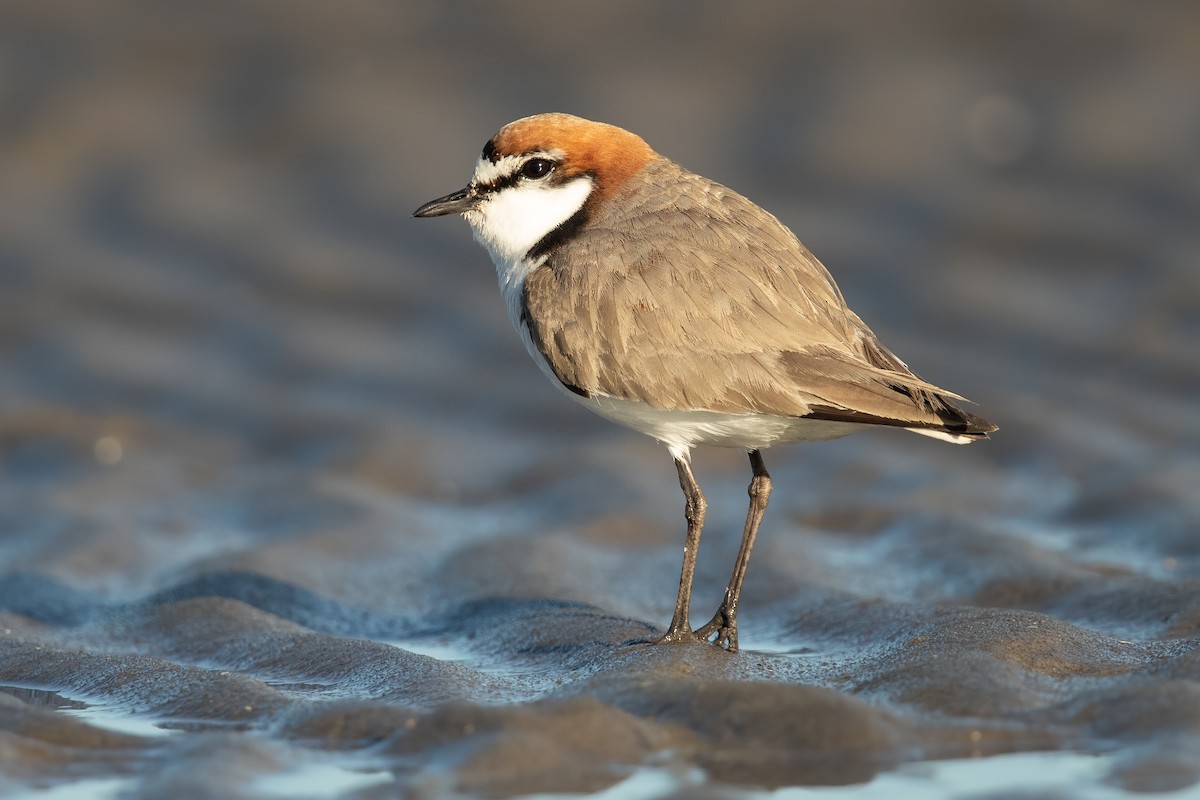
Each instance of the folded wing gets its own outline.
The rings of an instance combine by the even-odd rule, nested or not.
[[[656,408],[701,409],[731,413],[757,413],[903,427],[967,438],[983,438],[996,427],[953,402],[961,397],[926,382],[910,371],[847,306],[829,273],[780,222],[732,191],[659,158],[645,169],[654,185],[673,188],[650,193],[648,203],[609,203],[613,216],[593,220],[588,230],[529,276],[524,291],[525,316],[532,338],[559,380],[578,393],[606,395],[644,402]]]

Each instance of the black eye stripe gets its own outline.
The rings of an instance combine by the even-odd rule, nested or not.
[[[496,179],[489,183],[480,185],[480,191],[489,192],[495,192],[516,185],[520,180],[519,170],[514,172]]]
[[[552,159],[536,156],[523,161],[507,174],[495,179],[487,184],[481,184],[477,190],[481,192],[496,192],[516,185],[523,179],[528,177],[523,174],[523,170],[531,163],[535,161],[543,161],[551,165],[549,170],[540,178],[533,178],[533,180],[543,180],[548,183],[556,182],[554,173],[557,163]]]

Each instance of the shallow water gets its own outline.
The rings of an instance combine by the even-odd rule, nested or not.
[[[543,4],[368,5],[174,6],[128,1],[97,11],[30,2],[0,11],[0,287],[0,794],[22,797],[801,797],[1196,796],[1200,778],[1200,417],[1199,153],[1200,16],[1192,5],[1041,4],[876,6],[871,13],[827,4],[696,5],[686,21],[667,8],[602,3],[561,13]],[[831,268],[851,304],[921,375],[971,397],[1002,429],[992,441],[961,449],[892,430],[765,453],[775,486],[738,615],[743,652],[647,645],[671,617],[683,538],[682,498],[666,451],[567,402],[538,373],[509,327],[490,264],[458,220],[411,221],[415,206],[461,185],[483,140],[508,119],[556,108],[624,124],[683,164],[731,185],[780,215]],[[710,507],[693,600],[697,622],[715,609],[739,542],[749,470],[743,454],[712,449],[694,454]],[[607,47],[576,47],[580,29]]]

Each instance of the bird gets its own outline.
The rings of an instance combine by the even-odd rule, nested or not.
[[[778,218],[731,189],[681,167],[623,128],[562,113],[545,113],[519,119],[502,127],[483,147],[467,187],[417,207],[414,218],[461,214],[492,258],[510,319],[540,370],[569,397],[606,418],[660,441],[672,456],[685,502],[686,542],[674,613],[660,643],[706,642],[734,653],[738,650],[737,612],[750,556],[773,486],[761,452],[772,445],[837,438],[869,428],[899,428],[961,445],[987,438],[998,426],[958,405],[964,398],[919,378],[848,307],[831,274]],[[692,583],[708,503],[693,473],[691,451],[699,444],[744,449],[750,461],[749,507],[733,571],[717,611],[708,622],[693,630],[690,620]]]

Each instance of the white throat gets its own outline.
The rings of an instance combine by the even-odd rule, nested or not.
[[[474,230],[475,238],[489,251],[497,265],[521,260],[537,242],[575,214],[585,203],[593,188],[591,177],[582,176],[567,183],[556,186],[532,182],[519,182],[491,194],[476,208],[463,214]]]
[[[548,234],[580,210],[593,190],[593,180],[587,176],[581,176],[566,183],[555,186],[532,181],[521,181],[493,193],[478,206],[462,215],[472,227],[475,238],[487,249],[495,264],[501,288],[513,323],[518,325],[524,281],[529,273],[543,261],[545,257],[532,260],[525,258],[530,250]],[[498,166],[482,159],[476,175],[485,170],[492,171]]]

